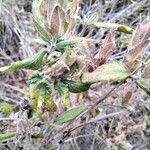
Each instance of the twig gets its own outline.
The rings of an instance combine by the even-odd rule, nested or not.
[[[0,121],[14,121],[16,119],[12,118],[0,118]]]
[[[150,143],[150,142],[147,143],[142,145],[138,147],[134,147],[137,149],[135,150],[141,150],[147,148],[148,148],[148,147]]]
[[[120,111],[118,112],[113,113],[106,115],[105,115],[101,117],[97,117],[93,119],[92,119],[89,121],[85,123],[83,123],[71,129],[70,128],[70,132],[71,132],[81,127],[89,124],[92,123],[103,120],[109,118],[113,118],[111,117],[117,116],[126,112],[128,111]]]
[[[115,14],[117,15],[115,15],[108,20],[108,22],[115,22],[115,21],[120,19],[121,18],[127,17],[126,18],[138,10],[141,6],[141,5],[145,5],[148,1],[146,0],[144,0],[140,2],[136,2],[128,6],[128,7],[117,13]]]
[[[72,141],[74,139],[76,139],[86,137],[94,136],[96,134],[84,134],[86,135],[81,135],[68,139],[64,141],[66,143]]]

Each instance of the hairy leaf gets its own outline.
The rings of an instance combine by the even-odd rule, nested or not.
[[[52,91],[52,88],[50,82],[45,79],[37,73],[38,74],[34,74],[30,79],[30,81],[31,85],[30,83],[29,96],[30,94],[32,108],[38,113],[40,114],[45,112],[47,111],[51,112],[52,110],[52,112],[56,111],[57,108],[56,105],[53,100],[51,95]]]
[[[42,50],[40,51],[31,58],[29,58],[19,61],[11,63],[11,65],[3,67],[0,68],[0,72],[13,72],[20,69],[27,69],[36,70],[41,69],[42,65],[43,58],[44,56],[47,52],[46,50]]]
[[[36,72],[32,74],[33,75],[29,77],[30,84],[35,84],[39,81],[43,79],[42,75],[41,75],[37,72]]]
[[[94,57],[94,63],[95,65],[105,63],[105,62],[108,58],[115,48],[115,36],[114,32],[111,32],[107,34],[104,40],[102,40],[102,44],[99,51],[98,52]]]
[[[100,66],[95,70],[93,72],[89,72],[83,73],[81,77],[81,81],[84,83],[92,83],[90,84],[103,81],[119,81],[125,79],[130,73],[129,71],[122,62],[113,62],[115,63],[104,64]]]
[[[44,19],[45,11],[44,4],[44,0],[34,0],[32,4],[32,12],[34,16],[34,17],[37,21],[38,23],[39,21],[40,26],[44,28]]]
[[[147,45],[148,45],[148,41],[150,37],[150,22],[146,22],[148,23],[143,23],[139,25],[133,35],[131,42],[131,46],[130,44],[126,58],[127,63],[126,63],[129,69],[132,71],[139,67],[141,65],[144,53],[144,51]]]
[[[64,27],[65,17],[65,13],[62,8],[58,5],[56,5],[53,10],[51,16],[51,17],[48,23],[49,32],[53,35],[57,37],[59,37],[63,35],[64,33]]]
[[[114,23],[105,23],[97,22],[99,23],[94,23],[93,25],[99,28],[105,28],[117,30],[117,31],[122,32],[129,34],[132,34],[134,30],[131,28],[127,26]]]
[[[56,50],[62,52],[66,51],[65,50],[65,48],[70,47],[71,47],[80,43],[83,41],[91,41],[91,39],[89,39],[81,37],[76,37],[78,38],[73,38],[66,40],[61,41],[57,43],[56,44]]]
[[[97,22],[99,18],[99,16],[97,12],[93,13],[88,19],[87,18],[85,22],[87,23],[85,24],[92,24]]]
[[[143,78],[136,81],[138,82],[136,82],[138,85],[140,87],[148,94],[150,95],[150,78],[147,79]]]
[[[86,106],[82,105],[80,106],[79,106],[70,110],[63,113],[58,116],[54,121],[54,123],[59,125],[73,120],[83,112],[86,108]]]
[[[33,22],[35,27],[41,36],[41,37],[44,41],[49,42],[52,40],[52,35],[48,32],[46,31],[45,24],[46,7],[45,1],[46,0],[34,0],[32,4],[32,12],[34,17],[33,18]]]
[[[83,83],[78,81],[68,80],[63,79],[62,82],[65,83],[65,84],[68,88],[70,92],[74,93],[78,93],[83,92],[88,90],[90,86],[90,84]]]
[[[49,42],[51,41],[53,37],[52,36],[51,34],[47,32],[45,28],[41,26],[41,24],[37,21],[35,20],[37,19],[33,19],[34,25],[41,37],[44,41]]]
[[[70,97],[69,90],[66,84],[65,84],[59,80],[56,85],[56,88],[58,92],[60,95],[61,101],[64,107],[65,108],[69,109],[71,105]]]

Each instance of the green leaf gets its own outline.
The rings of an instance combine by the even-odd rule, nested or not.
[[[45,27],[45,18],[43,14],[41,13],[43,13],[41,9],[44,8],[42,9],[47,9],[45,8],[44,7],[44,0],[34,0],[32,4],[32,12],[34,17],[33,18],[33,22],[35,27],[41,36],[44,41],[49,42],[52,40],[52,35],[48,32],[47,31]]]
[[[42,75],[39,74],[39,72],[36,72],[32,74],[33,75],[29,77],[30,84],[35,84],[39,81],[43,79]]]
[[[46,30],[39,22],[34,19],[33,18],[33,22],[35,27],[39,33],[41,37],[44,41],[48,42],[52,41],[53,38],[51,34],[48,32]]]
[[[13,112],[15,108],[15,106],[11,104],[4,102],[0,102],[0,111],[8,113],[9,112]]]
[[[114,23],[103,23],[100,22],[92,24],[98,28],[105,28],[117,30],[117,31],[122,32],[129,34],[132,34],[134,30],[134,29],[131,28],[127,26]]]
[[[90,41],[93,39],[89,39],[81,37],[76,37],[78,38],[74,38],[66,40],[62,40],[57,43],[56,44],[56,50],[62,52],[62,54],[65,50],[65,48],[70,47],[71,47],[82,42],[83,41]]]
[[[41,14],[40,9],[41,4],[42,6],[42,1],[44,0],[34,0],[32,4],[32,12],[34,16],[35,19],[36,17],[36,19],[43,28],[44,26],[44,16]]]
[[[47,95],[51,94],[52,90],[51,89],[51,84],[45,79],[43,79],[39,81],[35,84],[35,88],[40,90],[43,94],[43,95]]]
[[[56,85],[56,88],[59,94],[60,94],[60,98],[62,103],[64,107],[65,108],[69,109],[71,105],[70,97],[69,90],[66,84],[65,84],[59,80]]]
[[[90,84],[83,83],[78,81],[68,80],[63,79],[62,82],[66,84],[70,92],[74,93],[78,93],[83,92],[88,90],[90,86]]]
[[[95,70],[92,72],[83,73],[81,77],[81,81],[84,83],[90,83],[90,84],[103,81],[119,81],[125,79],[130,73],[128,69],[126,67],[122,62],[116,62],[112,63],[106,64],[100,66]]]
[[[87,23],[85,24],[92,24],[97,22],[99,18],[99,16],[97,12],[93,13],[88,19],[87,18],[85,22]]]
[[[144,79],[146,78],[143,78],[136,81],[136,82],[139,87],[143,89],[146,93],[150,95],[150,78]]]
[[[37,70],[42,68],[43,59],[44,55],[48,52],[46,50],[42,50],[40,51],[31,58],[29,58],[19,61],[11,63],[11,65],[3,67],[0,68],[0,72],[13,72],[20,69],[26,69]]]
[[[80,106],[79,106],[70,110],[63,113],[58,116],[54,121],[54,123],[59,125],[64,123],[69,122],[73,120],[83,112],[86,108],[86,106],[82,105]]]
[[[52,112],[56,111],[57,108],[56,105],[53,100],[51,95],[52,91],[52,87],[51,83],[47,80],[45,79],[37,73],[35,74],[34,74],[30,77],[30,81],[31,85],[30,83],[29,93],[31,100],[31,105],[34,110],[39,114],[41,114],[45,112],[46,111]]]
[[[8,140],[13,137],[16,136],[16,132],[7,132],[9,133],[0,134],[0,141]]]

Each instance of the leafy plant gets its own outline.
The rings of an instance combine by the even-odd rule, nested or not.
[[[115,48],[115,32],[109,32],[103,40],[99,51],[94,55],[91,54],[90,48],[86,47],[88,52],[84,56],[80,50],[82,45],[83,47],[94,41],[93,39],[75,36],[72,31],[74,30],[75,26],[78,22],[82,23],[81,19],[78,15],[78,10],[79,2],[76,0],[71,1],[69,0],[64,1],[60,0],[50,0],[47,4],[45,0],[34,0],[32,5],[33,17],[33,21],[34,25],[42,39],[47,43],[47,48],[40,49],[33,57],[11,63],[9,66],[1,67],[0,72],[13,72],[22,69],[34,70],[29,79],[30,83],[29,89],[30,101],[33,110],[40,115],[46,112],[54,112],[58,109],[56,103],[53,98],[53,93],[57,93],[60,97],[63,108],[69,110],[55,119],[54,123],[61,124],[73,120],[87,108],[81,105],[76,108],[71,109],[72,103],[70,96],[70,93],[79,93],[87,91],[93,83],[109,81],[115,82],[126,79],[131,73],[131,72],[136,70],[139,65],[141,65],[144,53],[144,49],[147,45],[150,34],[150,23],[143,23],[140,27],[135,30],[127,26],[123,25],[108,23],[103,23],[97,22],[96,16],[93,16],[85,23],[90,26],[93,25],[99,28],[103,28],[112,29],[129,34],[133,33],[130,45],[126,57],[126,61],[120,61],[108,62],[109,57]],[[149,92],[149,86],[146,80],[141,79],[136,83],[142,88]],[[59,52],[62,54],[54,61],[48,59],[52,54],[54,52]],[[91,59],[87,58],[88,53]],[[146,60],[149,61],[149,56]],[[129,39],[127,41],[128,44]]]
[[[57,117],[56,118],[54,121],[55,124],[62,124],[73,120],[74,119],[83,112],[86,108],[86,106],[82,105],[81,106],[74,108],[61,114]]]

